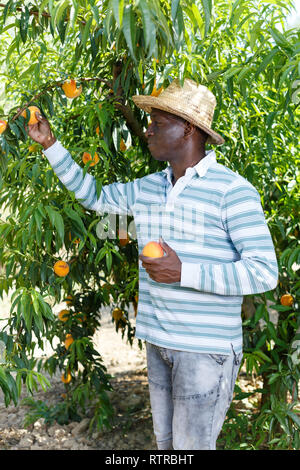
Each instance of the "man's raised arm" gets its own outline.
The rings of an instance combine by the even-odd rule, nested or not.
[[[97,187],[96,180],[91,174],[87,173],[83,177],[83,169],[73,160],[71,155],[54,136],[47,119],[36,113],[38,123],[33,125],[28,126],[28,133],[31,138],[43,146],[43,151],[57,176],[67,189],[74,192],[75,196],[86,209],[94,210],[100,213],[108,212],[109,213],[125,214],[132,215],[131,208],[139,191],[139,180],[127,183],[114,183],[102,187],[101,193],[99,199],[97,196]]]

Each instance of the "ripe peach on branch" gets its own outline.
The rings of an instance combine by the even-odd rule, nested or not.
[[[77,89],[76,82],[74,79],[69,79],[63,83],[62,88],[65,94],[68,98],[73,99],[77,97],[81,94],[82,90],[82,86],[81,84]]]
[[[93,158],[89,152],[84,152],[82,158],[83,163],[85,164],[90,161],[91,161],[90,167],[91,166],[95,166],[99,161],[99,157],[97,153],[94,154],[94,156]]]
[[[6,130],[7,126],[7,121],[5,120],[0,120],[0,134],[1,134]]]
[[[56,275],[60,277],[65,277],[69,272],[69,268],[70,270],[68,263],[65,262],[61,260],[58,260],[54,265],[53,269]]]

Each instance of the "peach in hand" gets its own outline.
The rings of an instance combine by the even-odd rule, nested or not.
[[[32,125],[37,123],[38,121],[35,114],[37,111],[40,115],[40,111],[38,107],[34,106],[30,106],[26,109],[29,111],[30,115],[28,123],[28,125]],[[21,117],[22,115],[26,120],[27,115],[26,110],[25,110],[21,113]]]
[[[142,251],[142,255],[153,258],[157,258],[162,257],[164,256],[164,252],[163,249],[160,244],[154,241],[151,241],[145,245]]]

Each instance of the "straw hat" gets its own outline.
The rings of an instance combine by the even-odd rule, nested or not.
[[[211,129],[211,124],[213,119],[214,109],[216,105],[216,99],[212,92],[206,87],[197,83],[190,79],[185,79],[183,87],[180,86],[179,80],[175,79],[158,97],[146,95],[137,95],[132,97],[135,104],[149,114],[152,108],[156,108],[179,116],[203,130],[209,135],[207,143],[220,145],[224,143],[224,139],[217,133]]]

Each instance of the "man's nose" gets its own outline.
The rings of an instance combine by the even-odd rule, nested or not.
[[[152,124],[153,123],[149,124],[149,125],[145,133],[146,138],[147,138],[151,135],[153,135]]]

